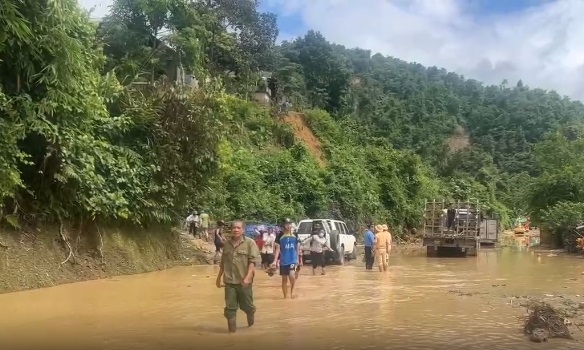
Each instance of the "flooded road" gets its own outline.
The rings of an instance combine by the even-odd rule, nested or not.
[[[307,266],[303,270],[297,286],[298,300],[282,300],[279,276],[269,277],[260,270],[254,284],[257,311],[256,326],[245,328],[245,316],[241,311],[238,315],[239,333],[228,335],[223,314],[223,290],[215,288],[216,266],[184,267],[155,273],[79,283],[38,290],[0,295],[0,345],[2,349],[200,349],[211,348],[228,349],[300,349],[309,347],[319,349],[487,349],[584,349],[584,336],[575,333],[576,341],[556,339],[537,345],[529,342],[522,334],[519,318],[525,309],[509,306],[510,300],[517,295],[541,296],[547,294],[579,295],[584,303],[584,282],[581,273],[584,269],[584,260],[570,257],[543,257],[539,260],[533,254],[508,251],[482,250],[477,257],[457,258],[433,258],[399,255],[390,257],[390,272],[365,271],[360,261],[343,267],[329,267],[327,276],[311,276]]]

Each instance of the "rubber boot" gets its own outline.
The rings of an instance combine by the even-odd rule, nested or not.
[[[228,319],[228,329],[230,333],[235,333],[237,329],[236,324],[236,318],[232,318],[234,319]]]
[[[251,313],[247,314],[247,322],[249,327],[253,326],[255,322],[255,315],[254,313]]]

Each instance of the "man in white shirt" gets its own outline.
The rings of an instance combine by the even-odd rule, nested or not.
[[[262,268],[267,269],[274,261],[274,254],[275,242],[276,236],[274,231],[271,227],[267,229],[269,230],[263,232],[262,235],[263,245],[261,250]]]
[[[200,221],[197,210],[196,212],[195,210],[192,214],[187,217],[186,221],[186,225],[189,232],[189,233],[193,235],[193,237],[197,238],[198,233],[198,229],[200,225]]]

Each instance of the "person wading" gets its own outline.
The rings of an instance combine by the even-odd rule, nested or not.
[[[236,333],[236,318],[237,310],[240,309],[246,313],[248,326],[252,326],[255,321],[255,315],[256,309],[253,299],[253,292],[252,285],[255,272],[255,266],[260,264],[260,257],[259,250],[256,244],[252,239],[243,236],[244,228],[244,221],[238,220],[232,223],[231,234],[231,238],[225,243],[221,260],[220,267],[216,282],[216,287],[221,288],[223,280],[225,291],[225,302],[224,315],[228,322],[228,330],[232,333]]]
[[[364,236],[365,261],[365,265],[367,270],[372,270],[374,262],[373,252],[375,241],[375,236],[372,230],[372,224],[368,224]]]
[[[386,232],[386,235],[388,239],[388,245],[386,261],[387,261],[387,265],[389,265],[389,257],[391,253],[392,247],[392,235],[390,231],[389,230],[388,225],[384,224],[382,226],[384,232]]]
[[[325,251],[330,250],[332,251],[325,236],[325,232],[321,227],[317,232],[313,232],[310,241],[311,257],[310,255],[313,271],[313,275],[315,275],[317,267],[321,266],[321,275],[325,275]]]
[[[375,259],[377,263],[380,272],[387,271],[388,263],[388,257],[387,259],[389,249],[390,249],[388,236],[388,232],[383,230],[383,226],[378,224],[375,228],[376,232],[375,243]]]
[[[262,234],[263,245],[261,249],[262,266],[265,270],[274,263],[274,253],[276,236],[272,227],[270,227],[267,231]]]
[[[282,291],[285,299],[288,295],[288,281],[290,284],[290,294],[291,298],[295,298],[294,291],[295,283],[297,279],[300,268],[302,265],[302,251],[300,247],[300,242],[296,234],[292,233],[291,225],[292,221],[289,219],[284,219],[284,232],[276,238],[275,245],[275,264],[279,269],[282,280]]]
[[[214,239],[214,244],[216,249],[214,259],[214,264],[216,264],[220,261],[221,257],[222,250],[224,245],[225,239],[223,235],[224,223],[222,220],[218,220],[220,221],[217,221],[213,239]]]

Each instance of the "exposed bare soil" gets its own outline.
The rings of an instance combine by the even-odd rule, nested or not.
[[[320,141],[314,134],[311,129],[305,121],[303,117],[300,113],[291,112],[283,118],[284,122],[288,124],[293,128],[296,138],[300,140],[305,144],[309,151],[319,163],[322,166],[326,165],[326,159],[322,150]]]
[[[101,238],[89,234],[76,239],[72,244],[74,254],[70,257],[70,251],[59,235],[59,229],[47,228],[46,230],[27,232],[12,232],[0,231],[0,293],[4,293],[52,286],[67,283],[161,270],[177,265],[206,264],[211,262],[214,249],[211,244],[198,240],[178,231],[160,232],[128,232],[120,230],[101,229]]]

